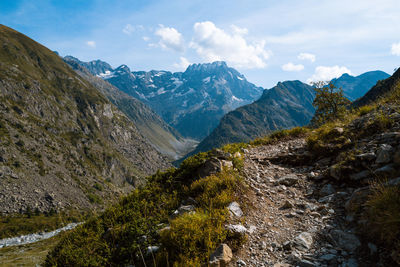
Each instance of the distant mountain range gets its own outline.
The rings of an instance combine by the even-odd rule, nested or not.
[[[104,79],[126,93],[142,101],[148,105],[168,123],[182,134],[183,136],[200,140],[207,136],[218,124],[223,115],[236,108],[252,102],[261,96],[263,89],[247,81],[245,77],[234,69],[227,66],[225,62],[219,62],[190,65],[185,72],[153,71],[140,71],[132,72],[125,64],[113,69],[106,63],[97,60],[84,64],[90,67],[92,73]]]
[[[284,82],[280,82],[274,87],[264,92],[260,99],[251,104],[239,108],[226,114],[222,119],[220,123],[209,136],[204,139],[191,154],[195,154],[198,152],[206,151],[224,144],[235,142],[245,142],[267,134],[275,130],[308,124],[313,115],[315,110],[312,104],[315,94],[311,86],[299,81],[288,81]]]
[[[308,124],[314,114],[315,110],[312,104],[315,94],[311,86],[299,81],[287,81],[285,82],[280,82],[274,87],[264,92],[260,99],[246,106],[240,107],[224,116],[221,120],[219,124],[210,135],[205,138],[189,155],[208,150],[228,143],[239,142],[245,142],[266,135],[275,130],[290,128],[297,126],[303,126]],[[335,85],[343,89],[345,96],[352,100],[362,96],[374,85],[380,80],[385,79],[391,75],[381,71],[371,71],[355,77],[348,74],[344,74],[340,77],[332,80]]]
[[[358,76],[352,76],[348,74],[344,74],[340,77],[332,80],[336,87],[342,87],[345,95],[349,100],[353,101],[365,95],[379,80],[383,80],[391,76],[383,71],[371,71],[362,74]]]
[[[194,148],[197,143],[193,140],[184,138],[173,128],[169,125],[147,105],[133,97],[123,92],[106,81],[94,75],[100,71],[107,71],[111,66],[99,60],[87,63],[83,62],[76,58],[71,56],[67,56],[63,58],[76,72],[88,81],[103,94],[133,121],[140,132],[149,142],[155,146],[157,150],[175,160],[179,158]]]
[[[314,113],[312,103],[314,96],[314,92],[310,86],[299,81],[291,81],[281,82],[269,90],[264,90],[247,81],[244,76],[234,69],[227,66],[225,62],[219,62],[190,65],[185,72],[172,73],[168,71],[131,71],[125,64],[114,69],[108,64],[99,60],[88,62],[80,62],[80,65],[86,68],[93,74],[109,82],[127,94],[147,104],[171,126],[184,136],[203,141],[190,154],[211,149],[227,143],[248,141],[278,129],[289,128],[308,124]],[[346,97],[352,101],[364,95],[376,82],[387,78],[390,74],[380,71],[372,71],[356,76],[345,74],[331,81],[338,87],[342,87]]]

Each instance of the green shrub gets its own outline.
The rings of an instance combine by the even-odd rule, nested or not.
[[[305,127],[295,127],[291,129],[285,129],[277,131],[276,131],[265,137],[259,138],[256,139],[250,142],[250,145],[258,146],[263,145],[267,145],[275,143],[289,138],[302,137],[306,136],[309,132],[309,129]]]
[[[381,183],[376,183],[372,186],[373,192],[366,204],[368,208],[367,216],[369,224],[369,228],[368,232],[372,235],[377,238],[388,247],[396,247],[400,250],[400,185],[394,186],[386,186]]]
[[[161,232],[161,242],[168,254],[168,259],[172,264],[174,266],[190,266],[186,264],[190,264],[200,265],[208,262],[209,256],[221,242],[225,240],[227,236],[227,231],[224,226],[226,219],[226,211],[222,210],[213,210],[212,212],[208,212],[201,210],[196,210],[196,213],[185,214],[175,219],[170,222],[170,229]]]
[[[118,266],[130,264],[137,266],[150,266],[157,262],[159,266],[199,266],[207,263],[209,256],[220,242],[227,242],[239,246],[244,239],[242,235],[234,235],[226,231],[224,226],[228,219],[226,206],[237,197],[243,189],[240,177],[236,171],[226,170],[218,174],[203,178],[196,177],[195,172],[210,157],[209,153],[201,153],[193,157],[186,159],[178,169],[172,168],[164,172],[158,172],[147,179],[146,185],[133,191],[129,196],[122,198],[119,203],[109,208],[99,217],[94,218],[66,236],[47,257],[45,266],[84,266],[88,265],[97,266]],[[176,218],[171,219],[170,215],[189,197],[195,198],[197,204],[195,213],[184,214]],[[148,246],[160,245],[160,250],[154,255],[147,255],[146,251]],[[172,227],[168,231],[159,231],[168,224]]]

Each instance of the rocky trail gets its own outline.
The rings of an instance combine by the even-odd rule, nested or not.
[[[250,187],[250,191],[247,195],[248,206],[244,210],[248,241],[234,256],[231,266],[299,266],[303,267],[326,266],[354,267],[359,266],[376,266],[367,260],[378,253],[376,246],[370,243],[364,246],[355,233],[355,225],[350,217],[346,215],[344,207],[354,191],[354,188],[334,186],[322,178],[320,174],[328,168],[328,164],[320,160],[312,165],[304,165],[298,163],[306,162],[310,163],[304,139],[296,139],[285,142],[252,148],[245,152],[245,159],[244,170],[246,182]]]

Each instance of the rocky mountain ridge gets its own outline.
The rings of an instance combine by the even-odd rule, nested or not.
[[[225,62],[215,62],[202,64],[193,64],[188,67],[185,72],[178,72],[172,73],[168,71],[131,71],[126,65],[122,65],[117,68],[96,74],[109,82],[124,92],[147,104],[169,124],[176,129],[184,136],[200,140],[209,134],[216,126],[223,115],[236,108],[252,102],[260,97],[262,89],[247,81],[245,77],[234,69],[227,66]]]
[[[158,151],[174,160],[180,158],[193,148],[198,143],[193,140],[185,139],[174,129],[170,126],[144,103],[128,95],[123,92],[99,77],[93,76],[93,71],[89,71],[85,66],[90,66],[94,69],[102,71],[102,66],[106,63],[98,65],[99,61],[86,63],[70,56],[68,56],[63,58],[77,73],[88,81],[103,94],[129,118],[133,121],[136,126],[143,137],[147,139]]]
[[[314,108],[312,104],[315,94],[312,87],[299,81],[288,81],[279,83],[274,87],[264,91],[263,95],[257,101],[230,112],[223,117],[215,130],[201,142],[191,154],[202,152],[230,143],[239,142],[247,142],[258,137],[264,136],[271,132],[276,130],[298,126],[302,126],[308,124],[314,113]]]
[[[0,207],[2,213],[16,213],[28,210],[48,211],[70,208],[89,209],[100,207],[127,192],[142,181],[143,177],[168,166],[168,161],[143,138],[134,124],[90,84],[79,76],[53,52],[25,36],[5,26],[0,25],[0,40],[2,44],[0,48],[0,136],[1,140],[0,157]]]
[[[379,80],[389,79],[390,75],[382,71],[369,71],[357,76],[353,76],[348,74],[344,74],[340,77],[330,81],[338,88],[342,88],[345,96],[351,101],[354,101],[359,98],[364,96]]]

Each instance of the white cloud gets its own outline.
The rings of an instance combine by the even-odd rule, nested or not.
[[[183,39],[182,34],[178,32],[175,28],[169,27],[164,27],[166,26],[160,24],[158,29],[155,31],[155,35],[159,36],[161,38],[158,45],[164,49],[168,49],[180,52],[184,52],[184,43]]]
[[[248,29],[246,28],[241,28],[235,25],[231,25],[231,28],[234,34],[243,35],[249,34],[248,33]]]
[[[174,63],[173,66],[174,67],[181,70],[185,70],[191,63],[184,57],[180,57],[180,62],[178,63]]]
[[[320,81],[329,81],[333,79],[333,78],[337,78],[341,76],[342,74],[347,73],[351,75],[352,74],[350,70],[346,67],[342,66],[342,68],[336,65],[331,67],[325,66],[320,66],[316,67],[315,72],[307,81],[308,83]]]
[[[313,54],[309,53],[300,53],[297,58],[301,60],[307,60],[311,62],[315,62],[316,58],[317,57]]]
[[[147,36],[143,36],[142,39],[147,42],[151,39]]]
[[[128,35],[132,34],[135,30],[135,27],[130,24],[127,24],[122,31],[124,31],[122,32]]]
[[[203,59],[209,62],[216,61],[225,61],[234,66],[234,67],[251,68],[262,68],[266,66],[266,60],[270,57],[271,52],[265,49],[265,41],[255,42],[251,44],[242,36],[247,33],[247,30],[234,26],[232,35],[215,26],[215,24],[209,21],[205,22],[199,22],[194,24],[194,36],[190,45]]]
[[[300,71],[304,69],[304,66],[301,64],[296,65],[291,62],[290,62],[286,64],[285,64],[282,66],[282,70],[287,71]]]
[[[398,56],[400,56],[400,42],[398,43],[396,43],[392,44],[391,51],[392,54]]]
[[[96,46],[96,42],[94,41],[88,41],[87,40],[86,45],[92,48],[95,48]]]

